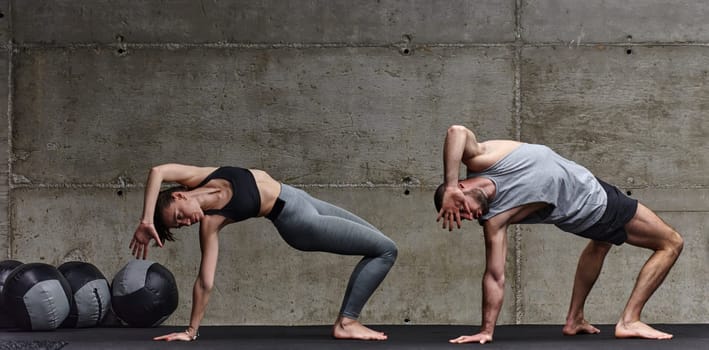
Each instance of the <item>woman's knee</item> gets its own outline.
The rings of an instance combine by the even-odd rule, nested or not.
[[[381,257],[389,261],[390,261],[392,265],[396,260],[398,256],[398,248],[394,242],[390,240],[388,240],[388,242],[385,248],[380,256]]]

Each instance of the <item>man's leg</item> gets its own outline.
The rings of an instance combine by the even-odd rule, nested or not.
[[[683,240],[679,233],[664,222],[651,210],[639,203],[635,216],[624,226],[628,236],[626,242],[633,245],[654,250],[654,252],[644,265],[638,276],[633,290],[615,330],[616,337],[624,338],[670,339],[672,335],[655,329],[640,321],[642,309],[651,296],[663,281],[680,254],[683,247]]]
[[[601,271],[606,256],[612,246],[612,243],[591,240],[582,253],[579,259],[575,276],[570,305],[565,325],[562,331],[566,335],[573,335],[585,333],[595,334],[601,331],[587,322],[584,317],[584,307],[586,299],[597,279]]]

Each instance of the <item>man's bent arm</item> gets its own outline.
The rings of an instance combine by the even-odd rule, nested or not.
[[[460,171],[460,163],[481,153],[480,147],[473,132],[464,126],[457,125],[453,125],[448,128],[444,145],[444,152],[443,156],[444,166],[444,178],[446,186],[451,187],[457,187]]]
[[[443,154],[445,190],[443,196],[438,216],[437,221],[443,219],[443,227],[452,230],[454,221],[459,229],[461,226],[461,208],[467,216],[471,216],[470,209],[466,201],[462,190],[458,187],[460,163],[473,158],[481,153],[481,146],[478,144],[474,134],[468,129],[462,126],[457,125],[453,125],[448,128],[444,144]]]

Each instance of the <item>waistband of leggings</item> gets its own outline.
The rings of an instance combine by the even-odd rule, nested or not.
[[[273,221],[277,219],[279,215],[282,211],[284,207],[286,202],[282,199],[280,197],[278,198],[277,198],[272,208],[272,209],[265,217],[270,220]]]
[[[281,184],[281,190],[271,210],[265,217],[270,220],[273,221],[277,219],[283,210],[288,200],[292,200],[296,194],[295,188],[285,184]]]

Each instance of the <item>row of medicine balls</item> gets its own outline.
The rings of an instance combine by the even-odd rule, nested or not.
[[[116,316],[127,325],[133,327],[153,327],[159,325],[173,313],[178,303],[178,292],[173,274],[159,263],[143,260],[132,260],[115,275],[111,287],[101,272],[93,264],[77,261],[64,263],[58,267],[42,263],[23,263],[13,260],[0,261],[0,327],[16,327],[25,330],[51,330],[61,327],[90,327],[99,326],[111,308]]]

